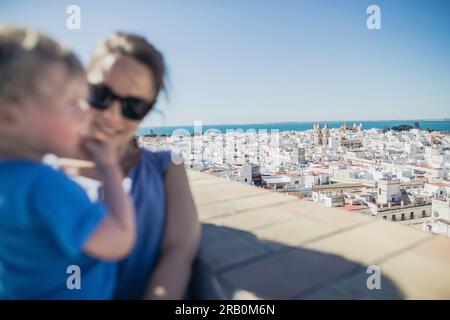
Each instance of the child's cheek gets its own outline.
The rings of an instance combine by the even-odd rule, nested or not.
[[[57,140],[58,145],[58,149],[60,148],[65,152],[72,153],[78,147],[81,136],[81,128],[80,124],[74,121],[66,121],[59,124],[57,128],[55,128],[55,132],[60,132],[60,139]]]

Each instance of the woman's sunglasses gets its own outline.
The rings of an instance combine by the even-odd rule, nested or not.
[[[126,118],[133,120],[140,120],[144,118],[147,114],[154,106],[156,102],[156,99],[150,102],[138,98],[132,97],[122,97],[118,95],[108,86],[104,84],[89,84],[89,90],[88,103],[93,107],[100,110],[106,110],[111,104],[115,99],[121,102],[122,115]]]

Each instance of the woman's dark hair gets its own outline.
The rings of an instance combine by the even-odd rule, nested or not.
[[[165,79],[166,75],[166,69],[163,56],[158,49],[157,49],[144,38],[138,35],[118,32],[112,34],[99,44],[94,52],[93,58],[90,66],[94,65],[108,54],[121,54],[132,58],[138,61],[148,67],[152,73],[154,77],[156,85],[156,90],[157,94],[161,91],[165,91],[166,89]]]

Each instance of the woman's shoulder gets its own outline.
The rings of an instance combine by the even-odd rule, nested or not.
[[[164,176],[169,166],[173,163],[172,158],[172,152],[167,150],[161,150],[155,151],[143,148],[141,158],[141,166],[150,166],[154,169],[156,168],[161,175]]]

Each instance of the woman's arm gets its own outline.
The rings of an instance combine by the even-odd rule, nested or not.
[[[172,164],[167,171],[165,179],[165,187],[167,198],[167,217],[165,230],[160,257],[150,280],[144,299],[183,299],[190,279],[192,264],[197,251],[200,238],[200,227],[195,206],[188,182],[187,176],[183,165],[176,165]]]

